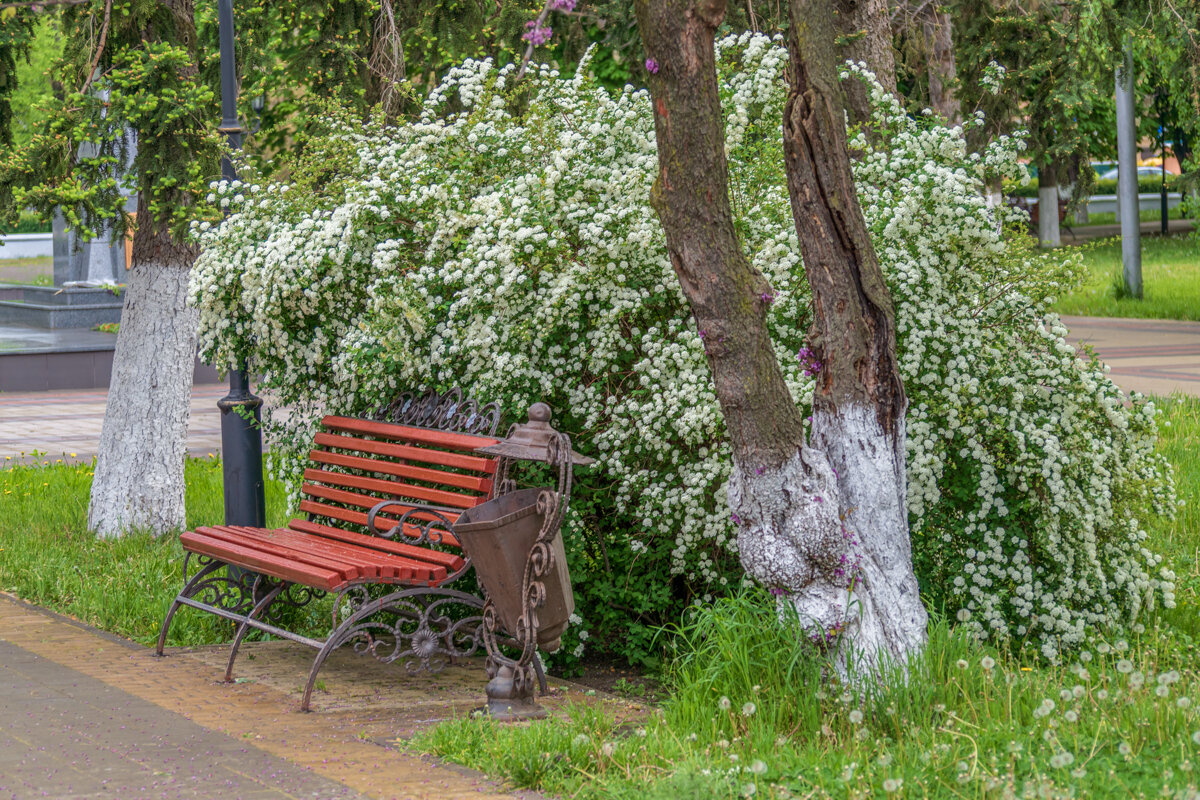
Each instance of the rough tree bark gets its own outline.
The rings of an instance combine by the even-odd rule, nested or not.
[[[142,194],[140,198],[129,281],[125,298],[91,494],[88,525],[100,538],[116,537],[134,528],[161,534],[184,526],[184,464],[196,343],[197,313],[186,306],[188,278],[196,255],[195,247],[176,241],[166,227],[154,218]],[[193,4],[191,0],[167,0],[180,39],[194,48]],[[143,41],[159,41],[161,31],[145,30]],[[139,142],[155,132],[138,130]]]
[[[921,11],[921,22],[924,35],[929,48],[929,56],[927,70],[930,108],[951,124],[957,124],[962,121],[961,106],[954,90],[954,83],[956,79],[956,65],[953,45],[951,16],[937,3],[932,1]]]
[[[717,90],[712,40],[725,12],[725,0],[639,0],[635,8],[646,54],[660,66],[651,80],[660,170],[651,198],[664,228],[671,260],[702,336],[732,445],[734,468],[728,488],[742,562],[747,571],[793,606],[817,642],[836,646],[840,666],[853,659],[875,667],[886,656],[900,661],[925,642],[925,618],[912,571],[904,496],[904,393],[896,369],[891,304],[854,194],[833,51],[835,44],[830,0],[793,0],[793,90],[785,119],[785,143],[793,208],[815,301],[816,319],[813,347],[822,361],[810,443],[806,442],[801,416],[784,383],[764,319],[773,294],[764,277],[747,262],[734,230],[728,193],[722,117]]]
[[[829,32],[841,44],[836,56],[841,61],[864,62],[884,88],[893,94],[897,94],[894,48],[887,0],[832,0],[838,30]],[[864,85],[858,80],[848,82],[845,88],[844,105],[852,123],[862,123],[871,119],[868,93]],[[831,37],[830,46],[836,40]]]

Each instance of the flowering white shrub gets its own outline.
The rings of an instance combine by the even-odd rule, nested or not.
[[[587,78],[586,62],[572,79],[540,66],[513,88],[514,69],[483,61],[455,67],[429,97],[418,122],[363,129],[336,118],[293,167],[287,183],[257,178],[215,186],[212,198],[234,212],[219,226],[198,225],[202,253],[193,275],[192,301],[201,311],[201,343],[209,360],[228,365],[242,355],[279,402],[292,406],[289,422],[272,428],[283,474],[297,477],[313,425],[322,412],[354,413],[379,406],[402,386],[459,384],[480,398],[500,398],[512,420],[538,398],[553,404],[557,424],[600,462],[579,484],[567,542],[589,625],[607,614],[628,655],[646,651],[631,615],[656,623],[694,595],[716,590],[732,575],[734,531],[724,497],[730,456],[702,345],[671,267],[649,193],[658,168],[648,94],[629,88],[614,97]],[[945,603],[982,636],[1036,641],[1048,656],[1084,637],[1087,627],[1128,620],[1155,598],[1171,603],[1172,581],[1144,545],[1143,517],[1172,508],[1173,488],[1164,464],[1153,455],[1155,409],[1137,399],[1130,407],[1097,363],[1077,359],[1048,303],[1079,276],[1076,260],[1030,250],[1014,211],[988,207],[980,192],[984,178],[1017,172],[1018,140],[1001,139],[981,154],[967,153],[963,130],[910,120],[877,90],[881,147],[857,136],[859,194],[897,306],[900,362],[909,396],[909,500],[919,578],[932,601]],[[809,300],[783,177],[780,135],[786,51],[766,37],[745,35],[718,42],[734,209],[746,252],[775,288],[770,324],[786,380],[798,403],[808,405],[813,384],[797,354],[803,346]]]

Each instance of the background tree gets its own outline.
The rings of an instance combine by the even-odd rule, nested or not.
[[[729,500],[739,527],[738,548],[746,570],[789,602],[819,644],[837,644],[840,657],[878,665],[881,654],[902,661],[926,640],[926,617],[913,572],[904,495],[904,392],[896,366],[893,308],[858,205],[852,181],[837,71],[833,11],[828,0],[794,0],[790,5],[790,95],[783,120],[789,194],[813,296],[812,369],[819,372],[810,435],[785,384],[764,322],[773,289],[745,257],[732,223],[721,109],[717,92],[713,39],[726,14],[724,0],[640,0],[636,7],[650,72],[660,164],[651,199],[662,221],[671,260],[702,336],[734,455]]]

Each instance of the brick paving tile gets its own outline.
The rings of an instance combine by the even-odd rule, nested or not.
[[[1127,392],[1136,391],[1145,394],[1167,395],[1175,393],[1200,397],[1200,322],[1082,317],[1064,317],[1063,321],[1071,331],[1068,340],[1076,345],[1089,345],[1110,368],[1109,377]]]
[[[31,461],[34,450],[44,453],[43,459],[52,462],[59,458],[72,461],[90,461],[96,454],[107,401],[107,390],[81,390],[0,394],[0,461]],[[220,452],[220,415],[215,403],[228,392],[225,386],[209,384],[195,384],[192,393],[187,450],[195,456]]]
[[[297,694],[272,687],[281,677],[224,685],[219,682],[222,670],[208,666],[210,648],[197,657],[182,651],[163,659],[154,658],[151,651],[0,595],[0,797],[89,797],[166,798],[237,797],[403,798],[407,800],[477,798],[539,797],[533,793],[507,794],[478,774],[461,768],[444,766],[398,748],[399,738],[424,723],[393,703],[343,702],[340,710],[305,714],[297,711]],[[456,712],[426,697],[420,717],[444,718]],[[279,665],[294,657],[277,648],[266,648],[262,660]],[[254,675],[254,647],[245,651],[246,674]],[[464,683],[482,700],[478,673]],[[285,677],[289,683],[302,684],[307,670]],[[393,664],[389,686],[401,678]]]

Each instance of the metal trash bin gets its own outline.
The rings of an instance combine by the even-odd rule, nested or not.
[[[508,634],[519,640],[517,624],[522,614],[524,577],[531,552],[545,523],[545,515],[538,508],[538,497],[551,490],[534,488],[514,491],[464,511],[453,525],[454,533],[473,562],[479,581],[496,608],[500,623]],[[534,610],[537,621],[537,644],[547,652],[554,652],[561,647],[561,637],[575,608],[561,531],[557,530],[549,545],[553,557],[550,572],[541,579],[545,587],[545,601]]]

